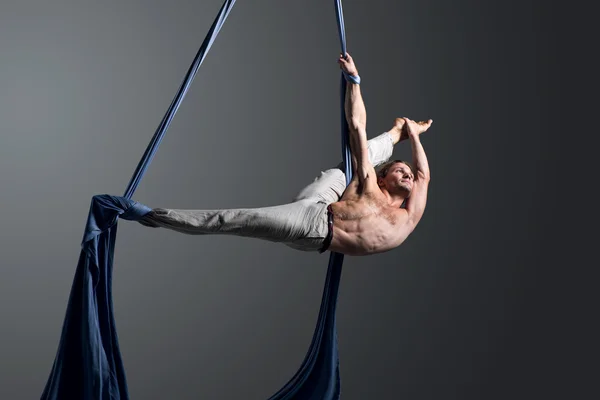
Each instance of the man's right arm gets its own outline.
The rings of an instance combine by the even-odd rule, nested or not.
[[[348,79],[344,107],[349,130],[349,139],[352,157],[354,176],[358,180],[361,185],[370,182],[376,186],[376,176],[374,168],[369,159],[369,154],[366,130],[366,111],[359,84],[353,82]],[[338,60],[343,71],[349,75],[358,76],[358,72],[351,56],[348,54]]]

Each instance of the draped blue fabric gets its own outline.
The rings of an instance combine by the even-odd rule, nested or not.
[[[330,256],[320,311],[310,347],[301,367],[288,383],[269,400],[339,400],[341,389],[339,366],[339,356],[337,339],[336,316],[336,308],[344,255],[339,253],[332,252]],[[349,130],[345,114],[346,76],[342,73],[340,85],[341,115],[341,146],[347,185],[352,180],[352,174],[351,156],[349,144]],[[346,41],[342,5],[341,0],[334,0],[341,48],[341,54],[346,54]]]
[[[113,261],[118,219],[139,220],[151,209],[131,199],[141,181],[200,66],[218,34],[236,0],[226,0],[220,10],[185,77],[176,95],[163,118],[136,169],[123,196],[98,195],[92,198],[78,263],[69,298],[57,354],[41,400],[125,400],[129,398],[123,362],[120,353],[112,300],[112,283]],[[306,356],[297,373],[269,400],[338,400],[340,395],[339,360],[336,327],[336,305],[344,255],[331,252],[320,311],[312,341]],[[348,184],[352,177],[348,131],[344,110],[346,78],[342,73],[341,82],[341,119],[342,153]],[[335,6],[342,53],[346,55],[346,42],[341,0],[335,0]]]
[[[130,181],[123,197],[103,195],[94,197],[90,208],[80,255],[69,298],[58,349],[50,375],[42,395],[41,400],[125,400],[129,398],[123,364],[119,349],[112,299],[112,270],[118,218],[137,220],[148,212],[149,208],[130,200],[138,186],[207,53],[212,45],[236,0],[226,0],[220,10],[185,77],[176,95],[163,118],[136,169]]]
[[[57,400],[85,399],[120,400],[128,399],[127,387],[123,365],[120,354],[115,324],[112,300],[112,267],[117,228],[116,222],[119,217],[131,220],[138,220],[151,209],[134,201],[119,197],[103,195],[92,199],[75,276],[72,286],[57,355],[48,381],[41,398]]]

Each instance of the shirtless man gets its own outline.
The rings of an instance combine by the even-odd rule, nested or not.
[[[430,127],[433,121],[415,122],[406,118],[396,120],[395,128],[401,133],[405,133],[411,142],[413,162],[416,170],[414,174],[409,166],[402,162],[394,163],[386,172],[385,176],[378,177],[368,155],[366,128],[366,112],[359,85],[348,80],[345,104],[346,117],[349,125],[349,135],[352,158],[353,178],[339,201],[330,205],[335,216],[332,241],[329,247],[331,251],[354,255],[365,255],[387,251],[400,245],[415,228],[424,213],[430,176],[427,159],[419,135]],[[341,68],[350,76],[358,76],[358,72],[352,59],[349,55],[346,59],[340,57]],[[399,208],[406,201],[405,208]]]
[[[340,166],[324,171],[309,185],[301,191],[291,203],[272,207],[211,210],[180,210],[157,208],[146,214],[140,222],[145,226],[162,227],[189,234],[225,234],[257,238],[282,243],[299,250],[323,252],[327,250],[348,255],[367,255],[388,251],[400,245],[415,228],[424,213],[430,176],[427,159],[419,136],[431,126],[432,120],[416,122],[406,118],[397,118],[391,130],[367,141],[366,126],[366,112],[360,89],[357,69],[351,56],[346,53],[346,57],[340,56],[338,62],[347,79],[345,108],[349,131],[353,177],[347,188],[345,175]],[[411,142],[414,169],[406,162],[398,160],[388,161],[393,151],[393,146],[404,139]],[[378,174],[375,170],[375,166],[380,166]]]

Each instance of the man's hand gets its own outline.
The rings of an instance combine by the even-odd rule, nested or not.
[[[394,140],[396,143],[400,141],[408,139],[411,136],[417,136],[424,132],[428,130],[434,120],[429,119],[428,121],[422,121],[416,122],[405,117],[403,118],[396,118],[394,126],[391,132],[389,133],[393,134]]]
[[[422,121],[416,122],[405,117],[404,119],[405,123],[405,129],[408,136],[417,136],[427,131],[432,124],[434,120],[430,119],[427,121]]]
[[[340,68],[349,75],[352,76],[358,76],[358,72],[353,60],[351,56],[347,53],[345,58],[341,54],[337,62],[340,64]]]

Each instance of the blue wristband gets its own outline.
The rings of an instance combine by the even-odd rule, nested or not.
[[[345,75],[346,80],[358,85],[360,84],[361,80],[360,76],[358,75],[350,75],[344,71],[343,70],[344,77]]]

